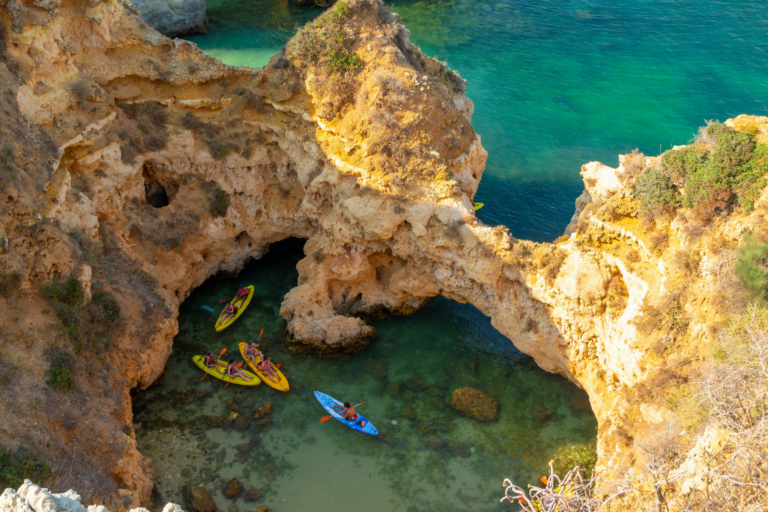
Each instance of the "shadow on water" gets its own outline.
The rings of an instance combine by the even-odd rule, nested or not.
[[[158,486],[165,500],[181,501],[180,487],[185,484],[202,485],[212,492],[220,510],[247,512],[263,502],[278,511],[337,511],[341,495],[346,503],[365,503],[366,510],[414,512],[432,510],[505,510],[499,501],[502,479],[509,476],[520,482],[535,482],[546,470],[550,458],[568,464],[593,459],[596,422],[583,392],[561,377],[544,372],[499,334],[476,308],[436,297],[414,317],[398,317],[374,321],[378,337],[369,347],[355,355],[330,358],[293,354],[284,350],[279,334],[283,322],[278,312],[285,293],[295,286],[303,241],[289,240],[273,245],[266,257],[247,266],[235,279],[209,279],[182,304],[179,317],[180,326],[162,383],[134,397],[134,413],[139,449],[153,460]],[[283,394],[263,385],[253,388],[229,386],[211,377],[204,378],[190,358],[210,348],[237,354],[237,343],[254,339],[263,327],[262,347],[289,376],[291,392]],[[369,401],[359,409],[380,431],[378,438],[356,433],[333,420],[320,424],[324,412],[311,393],[316,389],[350,402]],[[459,416],[447,405],[452,390],[462,386],[476,387],[497,397],[501,404],[500,421],[488,424]],[[255,296],[243,316],[230,328],[217,334],[203,305],[219,310],[219,300],[230,299],[239,282],[255,284]],[[243,484],[244,492],[233,501],[222,496],[222,486],[234,476]],[[257,503],[246,502],[246,491],[258,489],[262,497]],[[253,414],[255,409],[271,401],[271,415]]]

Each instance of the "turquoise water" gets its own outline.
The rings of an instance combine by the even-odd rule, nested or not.
[[[301,244],[291,240],[274,245],[267,256],[251,265],[235,280],[208,280],[183,303],[179,318],[180,329],[162,383],[134,397],[134,421],[139,449],[153,460],[158,487],[164,500],[181,501],[181,485],[201,485],[212,491],[220,511],[247,512],[266,502],[274,512],[318,512],[338,510],[340,500],[362,504],[372,512],[400,511],[405,512],[507,510],[499,501],[505,476],[522,483],[536,481],[545,471],[551,458],[568,464],[593,457],[596,423],[585,394],[561,377],[543,372],[491,327],[489,320],[472,307],[437,298],[416,316],[377,320],[377,340],[359,354],[328,359],[286,352],[281,341],[280,302],[298,277],[295,265],[302,255]],[[292,390],[282,394],[262,384],[254,388],[237,387],[206,376],[190,361],[193,355],[225,347],[239,359],[238,342],[252,340],[263,327],[262,348],[288,375]],[[494,395],[502,405],[499,422],[483,423],[459,415],[447,405],[452,390],[467,385]],[[334,420],[319,422],[326,413],[312,395],[314,389],[353,403],[368,401],[357,410],[375,424],[381,435],[374,437],[355,432]],[[220,307],[219,300],[230,299],[239,281],[255,284],[255,297],[238,322],[221,333],[215,333],[210,316],[200,306]],[[221,492],[222,483],[237,477],[247,489],[258,488],[264,497],[258,504],[224,498]],[[271,427],[259,426],[254,418],[239,431],[229,419],[232,412],[249,419],[254,408],[272,402]],[[247,444],[257,437],[261,445],[249,449]],[[203,416],[216,417],[213,424]]]
[[[617,166],[617,154],[637,147],[648,154],[688,141],[705,119],[724,119],[743,113],[765,115],[768,96],[768,5],[761,1],[611,0],[396,0],[393,7],[411,31],[411,39],[427,54],[444,60],[470,82],[466,93],[476,104],[473,124],[490,156],[477,199],[486,205],[478,214],[486,224],[506,224],[517,237],[549,242],[560,235],[573,212],[573,200],[581,193],[580,165],[596,159]],[[233,64],[260,66],[288,40],[295,26],[320,11],[295,7],[287,0],[222,0],[210,5],[210,14],[223,24],[210,26],[210,36],[190,38],[203,49]]]

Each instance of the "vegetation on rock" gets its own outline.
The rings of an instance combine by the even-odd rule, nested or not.
[[[71,371],[74,364],[74,358],[67,352],[59,349],[53,351],[50,357],[50,361],[51,365],[47,382],[50,387],[56,389],[72,389],[74,385],[74,380],[71,374]]]
[[[49,465],[41,460],[27,448],[21,447],[15,450],[11,450],[0,445],[0,488],[4,488],[11,487],[15,488],[21,485],[25,479],[29,479],[35,482],[40,482],[48,478],[51,473]]]
[[[716,214],[729,211],[735,205],[741,206],[746,211],[752,210],[761,190],[768,184],[768,145],[756,143],[754,135],[737,131],[724,124],[712,123],[701,130],[701,140],[695,144],[664,153],[658,168],[648,170],[636,180],[633,191],[636,198],[641,200],[641,211],[659,213],[673,210],[680,206],[693,209],[702,217],[710,219]]]
[[[288,44],[288,58],[296,58],[311,62],[316,62],[333,72],[348,71],[360,68],[363,64],[361,59],[347,47],[349,43],[345,34],[344,23],[349,19],[350,9],[347,3],[343,0],[338,2],[321,16],[305,25]]]
[[[768,233],[762,233],[749,236],[741,250],[735,268],[735,272],[745,286],[753,295],[757,299],[764,302],[768,302]]]
[[[77,351],[87,348],[93,350],[101,350],[108,346],[115,331],[121,320],[121,308],[115,297],[109,292],[101,290],[95,291],[90,302],[86,303],[83,289],[77,279],[71,277],[64,281],[47,283],[42,286],[43,294],[56,311],[65,333]]]

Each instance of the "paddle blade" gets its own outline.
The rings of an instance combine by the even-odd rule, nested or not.
[[[220,356],[226,353],[227,352],[227,348],[222,348],[221,353],[220,351]]]
[[[282,363],[280,363],[276,365],[276,368],[280,368]]]
[[[323,423],[330,419],[333,416],[326,416],[321,418],[321,423]]]
[[[219,300],[220,305],[222,303],[229,302],[225,299],[223,299]]]
[[[202,378],[200,379],[201,381],[208,375],[207,371]]]
[[[260,339],[260,338],[262,335],[264,331],[264,329],[262,328],[258,338],[257,340]]]

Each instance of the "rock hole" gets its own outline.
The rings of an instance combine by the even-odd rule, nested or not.
[[[179,188],[178,184],[171,182],[163,183],[164,180],[158,179],[159,171],[148,163],[144,165],[142,173],[144,181],[145,201],[151,206],[158,209],[169,205],[175,196]]]

